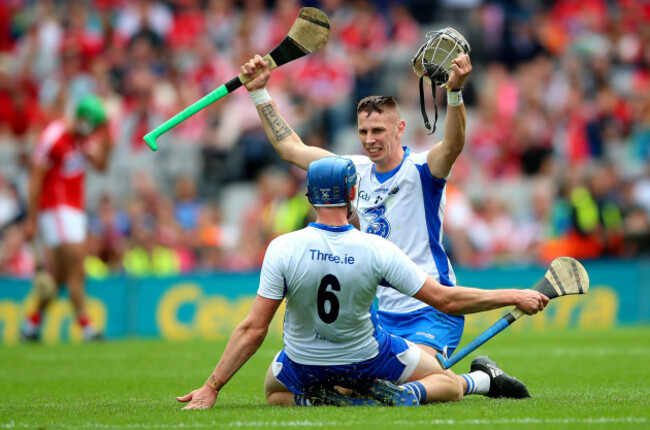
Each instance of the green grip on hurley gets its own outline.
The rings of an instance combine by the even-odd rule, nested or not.
[[[330,30],[329,20],[324,12],[316,8],[307,7],[301,8],[296,19],[287,36],[269,53],[263,58],[268,64],[269,69],[273,69],[287,63],[317,51],[324,47],[328,39]],[[142,137],[154,152],[159,148],[156,142],[158,137],[207,106],[237,89],[255,77],[247,77],[243,73],[229,81],[171,118]],[[255,76],[260,74],[263,70],[257,70]]]
[[[232,81],[219,87],[174,116],[163,123],[142,137],[154,152],[159,148],[156,141],[159,137],[188,118],[231,92],[235,89]],[[238,78],[235,78],[239,83],[238,87],[242,85]],[[227,84],[231,89],[227,88]]]

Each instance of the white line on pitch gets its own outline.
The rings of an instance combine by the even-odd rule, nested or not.
[[[354,427],[368,423],[355,421],[335,422],[293,421],[273,421],[243,422],[239,421],[227,423],[212,421],[199,423],[149,424],[105,424],[97,423],[75,424],[70,425],[54,423],[47,425],[48,428],[66,428],[71,427],[80,428],[114,429],[124,428],[137,429],[174,428],[231,427],[243,428],[256,427],[326,427],[337,426]],[[386,424],[395,425],[405,425],[409,426],[416,425],[488,425],[511,424],[610,424],[615,423],[644,424],[648,422],[647,418],[633,417],[602,417],[598,418],[535,418],[491,419],[445,420],[441,419],[410,421],[398,420]],[[34,428],[33,424],[16,423],[14,421],[7,423],[0,423],[0,428],[12,429],[17,428]]]

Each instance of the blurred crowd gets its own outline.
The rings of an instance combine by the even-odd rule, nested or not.
[[[428,150],[444,133],[444,92],[439,92],[441,118],[435,136],[427,136],[420,113],[417,80],[410,61],[428,31],[451,25],[463,33],[472,46],[473,72],[464,91],[468,115],[466,146],[450,177],[445,220],[445,246],[455,264],[477,267],[498,264],[528,264],[567,254],[577,258],[634,257],[650,253],[650,3],[631,0],[486,1],[472,0],[2,0],[0,10],[0,275],[31,276],[39,254],[24,240],[21,221],[24,217],[30,155],[40,131],[53,119],[70,114],[80,97],[90,92],[100,95],[108,108],[114,147],[107,174],[88,174],[86,187],[89,224],[87,271],[92,278],[123,271],[133,276],[164,275],[200,270],[257,270],[268,242],[277,235],[303,227],[314,215],[304,196],[304,174],[281,161],[267,141],[251,99],[243,88],[205,109],[160,138],[158,152],[152,152],[141,138],[151,129],[239,73],[239,67],[256,53],[265,54],[287,34],[301,6],[317,6],[329,15],[332,31],[327,46],[320,52],[274,71],[268,89],[285,117],[307,144],[320,146],[344,155],[362,151],[356,132],[355,102],[370,94],[394,94],[407,124],[405,140],[414,152]]]

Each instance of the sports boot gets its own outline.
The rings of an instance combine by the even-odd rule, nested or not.
[[[83,328],[83,343],[101,342],[105,340],[103,334],[90,325]]]
[[[20,328],[20,339],[25,342],[40,342],[40,327],[32,322],[27,318],[22,324]]]
[[[372,397],[387,406],[419,406],[419,401],[415,393],[411,390],[404,387],[398,386],[387,380],[380,379],[376,379],[369,390]]]
[[[473,360],[471,364],[471,371],[481,371],[487,374],[490,379],[490,387],[487,396],[491,398],[513,398],[518,399],[531,397],[526,387],[522,382],[506,373],[498,367],[496,363],[486,356],[480,356]]]
[[[296,404],[300,406],[321,406],[325,405],[342,407],[345,406],[379,406],[380,404],[375,400],[368,398],[358,398],[345,395],[333,388],[318,388],[320,389],[315,389],[306,395],[295,394],[294,397]]]

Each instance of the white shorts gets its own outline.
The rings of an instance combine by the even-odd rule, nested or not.
[[[86,240],[87,221],[87,217],[84,211],[67,206],[61,206],[52,209],[42,210],[39,214],[38,220],[40,233],[45,245],[52,248],[65,244],[71,244],[82,243]]]

